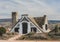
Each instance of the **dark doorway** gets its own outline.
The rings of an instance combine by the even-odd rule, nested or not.
[[[32,27],[31,30],[31,32],[35,32],[36,34],[37,29],[34,27]]]
[[[19,32],[19,28],[15,28],[15,32]]]
[[[27,23],[22,23],[22,30],[23,34],[26,34],[27,33],[28,25]]]

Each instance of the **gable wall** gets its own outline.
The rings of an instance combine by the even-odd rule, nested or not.
[[[25,18],[29,21],[22,21],[23,18],[15,25],[11,31],[12,32],[16,32],[14,30],[16,27],[20,27],[19,28],[19,34],[22,34],[22,23],[24,22],[28,23],[28,30],[27,30],[29,34],[31,31],[31,27],[33,27],[37,28],[37,33],[40,33],[42,31],[38,31],[40,30],[29,20],[26,16]],[[19,23],[19,26],[18,25]]]
[[[46,16],[45,19],[44,25],[42,25],[44,32],[49,32],[50,30],[48,27],[48,20]],[[46,28],[46,24],[47,26],[47,31]]]

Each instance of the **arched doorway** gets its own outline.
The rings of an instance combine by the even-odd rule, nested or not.
[[[28,28],[28,24],[24,22],[23,24],[22,22],[22,33],[25,34],[27,33]]]

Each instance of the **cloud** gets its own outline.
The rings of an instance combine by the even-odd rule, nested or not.
[[[0,15],[2,14],[6,14],[1,16],[4,17],[4,16],[7,17],[11,16],[11,12],[13,11],[17,11],[19,14],[20,15],[26,13],[33,16],[40,16],[45,14],[48,15],[49,20],[50,19],[56,19],[54,18],[55,16],[58,20],[58,15],[56,14],[60,14],[59,10],[58,9],[59,6],[56,4],[59,4],[55,1],[49,0],[0,0],[0,12],[1,10]],[[59,1],[58,0],[58,2],[59,2]],[[51,2],[52,2],[52,3],[51,4]],[[56,5],[57,5],[57,6],[56,7]],[[60,9],[60,8],[59,7],[59,9]],[[51,18],[51,16],[52,16],[52,17]]]

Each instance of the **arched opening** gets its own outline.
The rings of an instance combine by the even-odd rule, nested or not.
[[[47,27],[47,23],[45,26],[46,30],[49,29]]]
[[[25,34],[27,33],[28,28],[28,24],[24,22],[23,24],[22,22],[22,33]]]

